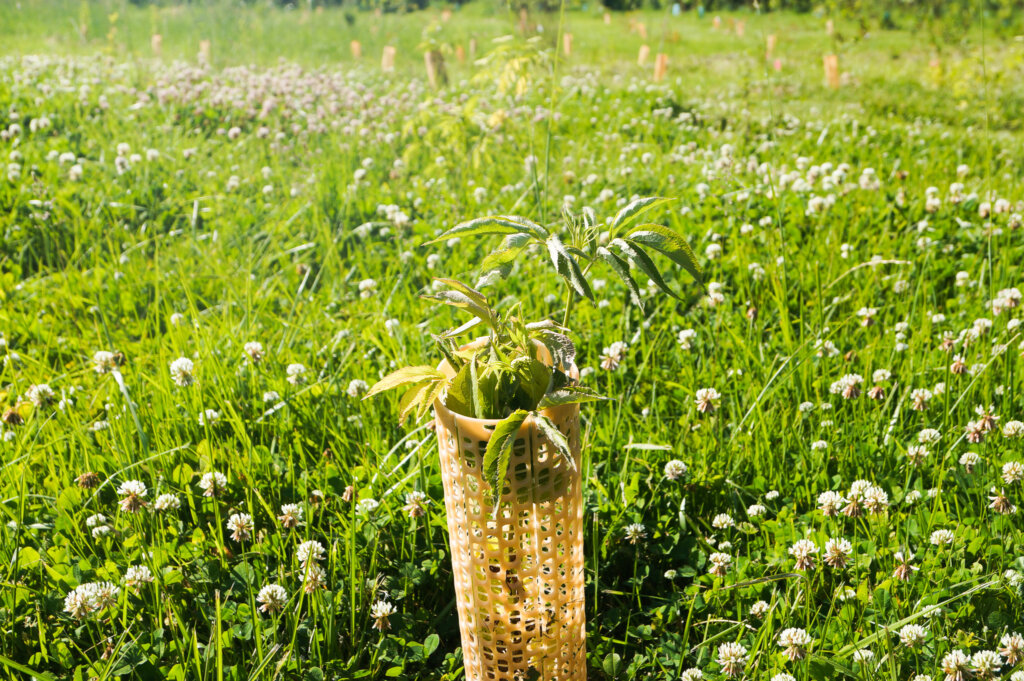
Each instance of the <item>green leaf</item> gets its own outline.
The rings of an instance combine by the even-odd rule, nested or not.
[[[431,633],[423,642],[425,657],[430,655],[439,647],[439,636],[435,633]]]
[[[496,234],[511,234],[523,232],[543,241],[547,236],[547,231],[540,225],[520,216],[486,216],[461,223],[421,245],[434,244],[455,237],[461,237]]]
[[[556,234],[552,235],[546,242],[551,259],[557,273],[562,276],[577,293],[593,301],[593,295],[589,286],[585,279],[577,262],[569,253]]]
[[[442,291],[432,294],[423,294],[420,298],[439,302],[467,311],[491,326],[496,322],[495,313],[490,308],[485,305],[481,305],[475,301],[472,297],[460,291]]]
[[[526,393],[531,403],[530,409],[536,408],[537,404],[543,399],[550,386],[552,377],[552,368],[540,361],[530,357],[519,357],[512,361],[512,366],[518,375],[520,388]]]
[[[433,367],[424,365],[401,368],[388,375],[376,383],[363,398],[366,399],[387,390],[397,388],[404,385],[421,383],[427,381],[443,378],[443,374]]]
[[[636,283],[633,279],[630,273],[628,263],[621,258],[602,246],[597,248],[596,253],[599,258],[610,266],[615,273],[626,285],[630,293],[630,297],[634,304],[642,311],[643,307],[639,289]]]
[[[685,270],[703,287],[703,274],[696,257],[686,240],[668,228],[658,224],[648,223],[639,226],[627,234],[626,239],[632,243],[645,244],[658,251],[670,259]]]
[[[473,389],[471,383],[471,366],[468,361],[460,368],[455,377],[451,380],[444,402],[446,407],[452,411],[462,415],[474,417],[475,413],[473,406]]]
[[[517,410],[497,424],[488,442],[483,460],[484,476],[491,488],[492,502],[496,510],[507,474],[513,445],[518,431],[530,414],[524,410]]]
[[[646,197],[636,199],[628,204],[617,213],[612,223],[611,230],[613,233],[619,228],[640,214],[656,206],[668,203],[671,199],[659,197]]]
[[[646,275],[654,282],[657,287],[666,293],[678,299],[680,297],[670,289],[655,265],[645,251],[636,244],[620,239],[614,239],[610,245],[617,248]]]
[[[538,406],[543,409],[570,404],[579,404],[600,401],[605,401],[610,399],[591,390],[580,386],[572,386],[556,392],[546,395],[540,402]]]
[[[602,662],[602,668],[606,675],[611,678],[616,678],[622,671],[623,666],[621,656],[616,653],[609,653]]]
[[[555,367],[560,367],[567,370],[575,361],[576,352],[576,348],[570,337],[553,329],[541,328],[537,337],[547,348],[553,359],[553,363]],[[562,329],[559,325],[558,329]]]
[[[569,443],[565,436],[549,418],[541,414],[535,414],[534,419],[541,433],[555,449],[559,455],[563,457],[570,469],[576,471],[576,466]]]
[[[504,265],[512,263],[530,243],[531,235],[524,233],[516,233],[508,235],[504,238],[500,247],[496,250],[485,257],[481,264],[480,268],[483,272],[498,268]]]

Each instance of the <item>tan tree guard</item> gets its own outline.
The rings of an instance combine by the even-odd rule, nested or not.
[[[438,401],[434,406],[466,677],[467,681],[522,681],[533,668],[543,681],[582,681],[586,679],[584,597],[584,572],[579,405],[566,405],[542,411],[567,436],[577,468],[574,472],[543,437],[530,418],[517,433],[496,517],[490,499],[490,488],[481,474],[484,451],[497,420],[481,420],[453,413]],[[446,363],[440,368],[451,373]]]

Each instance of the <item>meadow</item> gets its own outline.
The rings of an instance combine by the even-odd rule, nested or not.
[[[218,3],[142,8],[126,3],[24,0],[0,5],[0,411],[0,677],[46,679],[460,679],[462,662],[438,452],[430,417],[399,422],[396,398],[363,399],[368,387],[397,366],[440,362],[431,337],[465,320],[422,300],[441,276],[474,281],[494,241],[458,238],[422,245],[456,224],[481,215],[520,214],[558,231],[563,213],[611,216],[638,196],[671,198],[651,216],[690,242],[704,271],[704,289],[683,273],[666,276],[673,297],[636,268],[642,312],[617,278],[594,279],[595,300],[576,302],[574,335],[583,381],[612,399],[582,408],[588,671],[591,679],[1024,680],[1024,379],[1024,268],[1024,53],[1019,39],[983,17],[955,35],[898,16],[896,29],[866,31],[839,15],[829,36],[824,15],[649,11],[605,18],[598,7],[536,17],[544,30],[524,39],[513,13],[482,4],[403,15]],[[547,320],[564,301],[541,252],[528,251],[482,290],[499,311],[519,302],[528,319]],[[450,82],[432,89],[424,71],[423,48],[441,50]],[[824,84],[822,56],[839,54],[840,88]],[[396,46],[395,71],[381,72],[381,50]],[[653,80],[655,54],[668,54],[667,76]]]

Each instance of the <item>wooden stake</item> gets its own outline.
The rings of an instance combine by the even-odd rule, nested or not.
[[[456,45],[455,50],[455,54],[456,58],[460,63],[465,61],[465,49],[460,45]]]
[[[647,40],[648,36],[646,26],[644,22],[638,22],[637,27],[637,31],[642,40]]]
[[[153,34],[151,38],[151,49],[155,57],[160,57],[162,53],[162,34]]]
[[[350,48],[351,54],[353,58],[359,60],[362,56],[362,47],[360,41],[356,40],[352,40],[350,44]]]
[[[840,76],[838,60],[838,56],[834,54],[824,55],[823,63],[826,83],[828,87],[834,90],[840,88]]]
[[[604,21],[605,25],[611,25],[611,20],[612,20],[610,12],[605,12],[604,15]]]
[[[425,53],[424,57],[427,74],[431,87],[436,89],[440,86],[446,85],[448,81],[446,70],[442,53],[438,50],[432,50]]]
[[[210,61],[211,51],[211,40],[200,40],[200,47],[198,55],[198,62],[203,65],[208,65]]]
[[[766,38],[766,58],[771,59],[777,44],[777,36],[774,34],[769,34]]]
[[[826,34],[831,37],[834,33],[834,23],[832,19],[828,19],[826,22]]]
[[[449,8],[444,8],[441,13],[441,17],[442,21],[447,22],[452,18],[452,12]]]
[[[717,30],[721,28],[721,19],[718,15],[713,18],[712,25],[713,29]]]
[[[566,57],[570,57],[572,53],[573,33],[564,33],[563,36],[563,52]]]
[[[656,57],[654,69],[654,79],[656,83],[663,80],[667,72],[668,62],[668,56],[664,53],[659,53]]]
[[[382,71],[387,72],[393,72],[397,49],[393,46],[388,45],[383,48],[381,66]]]
[[[745,33],[745,21],[738,21],[735,27],[737,37],[743,37]]]
[[[469,49],[470,59],[475,58],[477,51],[477,42],[476,38],[471,38],[469,42]]]
[[[637,62],[639,66],[644,66],[648,58],[650,53],[650,49],[648,45],[644,44],[639,48],[639,50]]]

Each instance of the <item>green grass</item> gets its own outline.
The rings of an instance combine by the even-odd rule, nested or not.
[[[1001,290],[1020,286],[1023,147],[1020,44],[972,26],[960,44],[941,46],[941,72],[928,70],[936,49],[912,30],[858,34],[842,20],[834,43],[816,16],[738,13],[747,30],[742,39],[690,14],[644,13],[652,49],[670,54],[669,78],[659,85],[635,61],[641,41],[620,15],[607,27],[597,12],[564,15],[576,42],[570,59],[513,41],[487,65],[457,62],[453,48],[476,36],[482,58],[515,23],[507,14],[471,4],[442,25],[437,12],[404,16],[292,11],[215,4],[157,9],[26,1],[0,6],[0,98],[7,165],[0,179],[0,330],[4,338],[0,401],[25,423],[3,426],[0,444],[0,663],[10,676],[236,679],[460,678],[461,656],[436,447],[424,423],[399,425],[391,398],[364,402],[348,394],[351,380],[373,382],[396,366],[437,362],[430,336],[463,321],[419,299],[436,275],[472,278],[489,243],[466,241],[423,250],[419,244],[470,216],[512,211],[555,225],[563,203],[610,216],[634,194],[676,198],[658,218],[688,239],[725,299],[711,306],[684,275],[670,281],[682,300],[647,291],[647,313],[625,312],[625,287],[608,280],[595,303],[577,302],[575,333],[588,382],[615,400],[583,409],[589,677],[673,679],[692,666],[719,677],[718,645],[737,640],[750,652],[746,677],[768,679],[786,670],[800,680],[941,678],[941,659],[952,650],[998,650],[1001,636],[1021,629],[1024,558],[1020,519],[989,509],[993,486],[1021,505],[1021,483],[1003,481],[1003,464],[1023,460],[1021,442],[1000,430],[1023,417],[1020,306],[992,310]],[[559,291],[535,255],[487,293],[502,308],[522,299],[526,316],[540,320],[559,308]],[[886,513],[825,517],[816,505],[823,491],[847,492],[865,479],[889,495]],[[453,85],[435,93],[426,86],[419,46],[427,20],[437,21]],[[109,581],[121,587],[112,606],[78,619],[66,610],[65,596],[81,584]],[[326,588],[304,593],[296,546],[309,539],[323,544]],[[804,628],[815,641],[806,660],[787,661],[776,639],[788,627]],[[128,479],[146,483],[148,508],[136,514],[119,510],[117,488]],[[529,58],[525,93],[518,99],[498,86],[514,54]],[[990,403],[1001,420],[980,444],[966,443],[965,428]],[[833,93],[822,86],[822,53],[839,52],[845,85]],[[798,571],[788,549],[805,536],[822,549],[813,570]],[[822,565],[825,541],[849,539],[853,554],[845,570]],[[942,335],[972,328],[980,317],[993,326],[964,347],[941,349]],[[258,593],[274,582],[289,593],[282,612],[259,612]],[[942,435],[919,467],[905,455],[926,427]],[[829,390],[846,373],[864,376],[863,395],[847,400]],[[168,367],[180,356],[194,360],[196,383],[176,386]],[[618,371],[600,370],[601,352],[617,340],[629,345]],[[225,523],[236,512],[253,516],[253,537],[236,542]],[[369,608],[380,599],[396,606],[388,631],[374,630]],[[97,350],[123,353],[119,372],[97,373],[91,361]],[[698,413],[694,393],[711,386],[723,395],[715,413]],[[402,508],[413,489],[430,497],[425,518],[409,518]],[[926,627],[924,645],[907,649],[896,635],[909,622]],[[850,168],[830,189],[809,168],[826,163]],[[379,51],[388,42],[400,48],[396,74],[380,74]],[[199,481],[214,470],[229,480],[220,495],[204,497]],[[893,579],[897,551],[915,553],[910,582]],[[764,35],[779,35],[780,73],[763,60]],[[292,502],[303,507],[304,524],[287,530],[276,517]],[[122,582],[130,565],[147,566],[155,580],[134,588]],[[194,68],[200,39],[212,40],[213,67]],[[879,401],[866,395],[879,368],[892,371]],[[686,462],[685,480],[666,480],[662,469],[671,458]],[[708,574],[716,551],[733,558],[724,578]],[[981,201],[1009,200],[1009,212],[980,217]],[[176,494],[180,510],[151,510],[162,493]],[[632,522],[645,525],[646,538],[634,544],[623,537]],[[556,45],[557,17],[545,17],[545,44]],[[141,156],[117,171],[118,144]],[[808,215],[809,198],[831,196],[835,204]],[[164,35],[162,61],[148,51],[152,32]],[[935,392],[923,411],[911,408],[920,387]],[[244,359],[248,341],[263,343],[262,362]],[[366,56],[357,64],[348,52],[351,39],[362,40]],[[864,168],[876,170],[877,190],[859,186]],[[955,532],[950,546],[929,543],[940,528]],[[303,382],[287,381],[290,364],[306,366]],[[942,202],[927,212],[926,189],[935,186]],[[957,462],[967,450],[981,457],[971,470]],[[688,350],[676,338],[683,328],[697,331]],[[97,488],[75,483],[86,471],[98,474]],[[870,663],[853,660],[861,646],[875,652]],[[56,400],[38,399],[38,384],[50,385]],[[951,374],[954,353],[972,373]],[[949,198],[953,182],[965,184],[959,204]],[[762,618],[750,613],[760,599],[772,606]],[[386,205],[397,205],[408,220],[388,218]],[[736,526],[713,527],[724,512]],[[380,501],[369,514],[355,502]],[[866,326],[860,308],[877,309]]]

